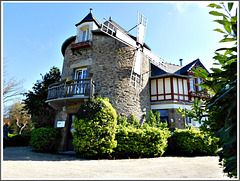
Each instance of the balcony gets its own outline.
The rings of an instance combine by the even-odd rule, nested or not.
[[[88,41],[85,41],[73,44],[71,48],[72,51],[85,48],[91,48],[92,46],[92,42],[90,40],[86,40]]]
[[[77,103],[84,102],[85,99],[88,99],[93,96],[95,88],[95,85],[92,79],[77,79],[79,80],[74,80],[68,81],[64,80],[50,85],[48,89],[48,94],[47,101],[52,107],[56,109],[60,109],[64,106],[68,105],[69,104],[73,104]]]

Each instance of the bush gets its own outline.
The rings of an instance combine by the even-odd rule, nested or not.
[[[123,118],[119,117],[118,120],[118,126],[116,134],[117,146],[118,147],[114,149],[114,156],[117,158],[131,158],[150,157],[161,156],[166,151],[167,147],[167,138],[170,137],[170,130],[169,132],[167,128],[160,129],[163,127],[161,126],[158,127],[150,126],[146,123],[143,126],[139,124],[136,124],[136,118],[135,120],[134,115],[132,115],[132,118],[130,123],[128,123],[126,118]]]
[[[116,158],[134,158],[149,157],[162,156],[165,151],[167,147],[167,139],[170,135],[170,132],[153,127],[147,127],[140,129],[138,129],[130,126],[128,127],[123,127],[119,129],[118,130],[116,134],[116,139],[118,144],[114,154]]]
[[[176,129],[173,134],[172,136],[174,147],[174,153],[178,155],[191,156],[210,155],[212,155],[216,153],[218,149],[218,143],[219,139],[215,137],[211,136],[210,136],[199,130],[195,128],[191,127],[188,127],[190,128],[179,130],[181,129]]]
[[[73,141],[74,149],[78,157],[93,158],[110,158],[113,150],[117,145],[117,143],[115,140],[115,135],[117,123],[117,114],[115,110],[109,102],[107,98],[96,97],[98,98],[93,98],[89,100],[89,101],[82,105],[76,114],[74,121]]]
[[[148,115],[148,117],[145,113],[144,116],[146,120],[144,123],[145,124],[147,124],[152,127],[158,127],[162,129],[164,129],[168,127],[168,126],[167,122],[161,121],[160,112],[158,111],[153,112],[152,110],[149,110]]]
[[[57,152],[58,145],[60,140],[59,141],[60,135],[60,131],[55,128],[47,128],[41,127],[43,128],[34,129],[32,132],[31,137],[30,144],[32,147],[33,151],[40,152],[48,153],[52,153]]]
[[[7,141],[7,146],[12,147],[25,147],[29,145],[30,137],[31,139],[31,134],[24,134],[12,135],[10,134]]]

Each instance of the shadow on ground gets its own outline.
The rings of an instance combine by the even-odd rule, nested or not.
[[[75,152],[65,152],[53,154],[49,153],[43,153],[33,152],[31,148],[29,147],[7,147],[3,149],[3,161],[67,161],[76,160],[80,161],[82,160],[87,161],[87,159],[85,159],[77,158],[74,153]]]

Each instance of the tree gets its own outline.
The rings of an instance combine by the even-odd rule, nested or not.
[[[31,117],[27,112],[27,111],[23,109],[24,106],[25,105],[19,102],[17,102],[13,104],[10,109],[10,117],[4,120],[9,122],[7,123],[10,127],[11,124],[13,128],[15,133],[22,134],[27,125],[31,129],[33,129],[33,125],[31,123]]]
[[[178,108],[177,111],[180,114],[182,114],[182,117],[186,117],[185,116],[193,119],[193,121],[198,121],[200,124],[203,120],[203,119],[207,117],[207,111],[205,110],[204,101],[203,101],[199,99],[193,101],[193,105],[191,105],[192,109],[190,110]]]
[[[24,90],[22,85],[24,81],[22,80],[18,81],[17,79],[12,76],[9,76],[9,75],[6,70],[6,64],[7,60],[8,59],[4,58],[3,78],[3,101],[4,115],[5,119],[7,117],[8,107],[6,106],[7,102],[13,101],[14,100],[19,96],[23,94]]]
[[[57,67],[52,67],[49,72],[42,76],[42,80],[37,80],[33,87],[33,91],[28,91],[28,93],[25,93],[26,98],[24,101],[25,105],[24,107],[32,117],[32,121],[35,123],[35,127],[37,128],[44,127],[53,127],[54,123],[54,119],[56,114],[56,111],[50,106],[46,102],[48,94],[48,86],[59,81],[61,77],[60,75],[60,71]]]
[[[224,172],[228,173],[229,177],[237,177],[237,38],[237,7],[236,10],[236,14],[233,10],[233,3],[227,3],[227,9],[224,3],[216,4],[212,3],[207,6],[224,12],[210,11],[209,14],[223,18],[213,21],[223,25],[223,29],[216,28],[213,30],[222,33],[224,38],[219,43],[226,42],[233,42],[233,46],[229,48],[223,48],[217,49],[213,58],[218,62],[213,64],[220,66],[220,68],[210,68],[214,72],[209,74],[203,69],[198,68],[194,71],[195,75],[200,78],[204,80],[201,84],[202,87],[207,89],[214,93],[214,95],[208,99],[206,103],[207,107],[205,108],[209,109],[210,118],[207,122],[203,123],[220,138],[220,146],[223,148],[217,153],[220,157],[220,162],[224,168]],[[236,15],[231,15],[233,11]]]
[[[23,91],[22,85],[23,81],[18,81],[13,77],[12,77],[8,79],[6,78],[8,77],[4,76],[3,83],[3,103],[5,103],[12,100],[12,99],[16,98],[16,96],[22,95]]]

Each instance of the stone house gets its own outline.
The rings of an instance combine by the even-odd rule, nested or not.
[[[186,66],[173,65],[165,62],[161,62],[166,65],[164,70],[150,63],[146,56],[142,56],[142,87],[140,91],[129,85],[129,81],[133,64],[134,54],[133,48],[125,44],[106,34],[100,30],[101,25],[93,15],[91,9],[90,12],[83,20],[76,24],[77,33],[63,42],[62,47],[62,53],[64,57],[61,80],[61,82],[53,84],[49,87],[47,103],[57,110],[57,114],[55,120],[55,126],[62,130],[63,135],[59,150],[73,150],[71,128],[74,115],[82,104],[86,101],[94,94],[104,97],[108,97],[113,106],[119,115],[129,117],[133,112],[137,119],[141,121],[143,117],[150,109],[161,112],[161,117],[168,122],[170,128],[184,128],[185,124],[185,120],[181,116],[176,113],[176,108],[180,107],[190,109],[191,101],[200,97],[197,91],[202,89],[195,84],[202,80],[192,78],[191,69],[199,66],[204,67],[198,58]],[[136,40],[136,38],[126,31],[110,18],[109,21],[124,32],[128,34],[132,39]],[[142,45],[149,50],[151,50],[146,44]]]

